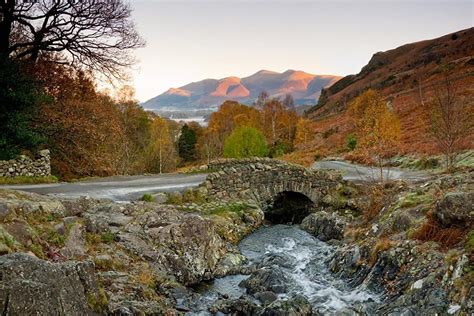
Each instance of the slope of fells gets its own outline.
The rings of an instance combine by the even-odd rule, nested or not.
[[[280,97],[286,94],[291,94],[295,100],[296,105],[310,105],[315,104],[320,94],[321,89],[328,87],[341,77],[330,75],[314,75],[302,71],[288,70],[282,73],[262,70],[252,75],[244,78],[233,77],[229,77],[221,79],[208,79],[197,82],[194,82],[179,88],[172,88],[162,94],[143,103],[143,107],[147,109],[162,110],[167,109],[182,110],[212,108],[216,108],[226,100],[232,100],[249,104],[256,100],[261,91],[266,91],[273,97]]]
[[[437,93],[443,92],[443,69],[451,68],[449,76],[459,97],[472,106],[474,101],[474,27],[433,39],[407,44],[391,50],[375,53],[365,67],[357,74],[344,77],[328,88],[323,89],[317,105],[308,110],[306,114],[314,123],[314,133],[330,135],[330,139],[317,136],[313,147],[324,147],[324,143],[330,143],[333,149],[343,146],[345,137],[351,130],[346,111],[351,101],[362,92],[370,88],[379,89],[401,119],[402,129],[402,151],[407,152],[432,153],[436,151],[429,139],[429,111],[428,106]]]

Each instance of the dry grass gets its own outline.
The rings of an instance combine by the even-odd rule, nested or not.
[[[378,258],[378,254],[391,248],[392,248],[393,244],[392,241],[385,237],[384,237],[377,242],[371,252],[370,257],[370,265],[374,265],[376,262]]]
[[[443,228],[433,217],[430,212],[427,215],[427,221],[419,228],[413,233],[412,238],[422,241],[434,241],[439,243],[445,248],[450,248],[456,245],[462,241],[465,236],[465,232],[463,229],[456,227]]]
[[[385,192],[383,187],[378,185],[373,187],[372,187],[368,193],[369,200],[369,204],[368,206],[363,212],[364,219],[368,222],[372,221],[372,220],[378,216],[380,212],[384,205],[385,196]]]

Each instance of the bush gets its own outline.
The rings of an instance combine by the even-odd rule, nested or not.
[[[357,140],[354,134],[349,134],[346,139],[346,146],[349,151],[353,151],[357,146]]]
[[[149,193],[145,193],[142,197],[141,199],[142,201],[151,202],[155,202],[156,200],[154,196]]]
[[[262,133],[256,129],[251,127],[240,127],[235,130],[225,141],[224,146],[224,156],[227,158],[239,158],[262,157],[267,156],[269,152],[265,139]]]

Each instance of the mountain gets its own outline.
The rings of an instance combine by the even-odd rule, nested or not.
[[[369,88],[378,89],[390,104],[400,118],[402,126],[402,150],[406,152],[413,152],[432,153],[436,151],[430,138],[428,125],[430,113],[427,105],[442,91],[445,77],[444,70],[450,68],[449,76],[459,96],[474,106],[474,28],[469,28],[437,38],[408,44],[399,47],[388,51],[375,53],[369,61],[358,74],[348,75],[322,91],[317,105],[306,111],[306,116],[314,121],[314,128],[313,133],[332,135],[330,142],[322,136],[318,144],[314,143],[316,147],[335,141],[336,145],[331,148],[343,147],[346,135],[351,132],[348,116],[346,110],[351,101],[358,95]]]
[[[164,93],[145,102],[141,105],[146,109],[157,110],[194,110],[212,108],[216,108],[226,100],[235,100],[246,104],[250,104],[255,101],[261,91],[267,91],[271,97],[281,97],[288,93],[293,96],[296,105],[314,105],[318,100],[321,90],[328,87],[341,78],[340,76],[326,75],[316,75],[307,73],[302,71],[290,70],[280,73],[266,70],[262,70],[246,78],[230,77],[219,79],[207,79],[200,81],[191,83],[178,88],[172,88]]]

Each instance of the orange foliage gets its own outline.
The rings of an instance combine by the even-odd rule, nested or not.
[[[466,232],[462,229],[457,227],[451,227],[445,228],[440,225],[433,217],[431,213],[427,213],[427,221],[417,230],[413,233],[413,238],[423,241],[434,241],[440,243],[444,247],[448,248],[456,245],[462,241],[464,237]]]

